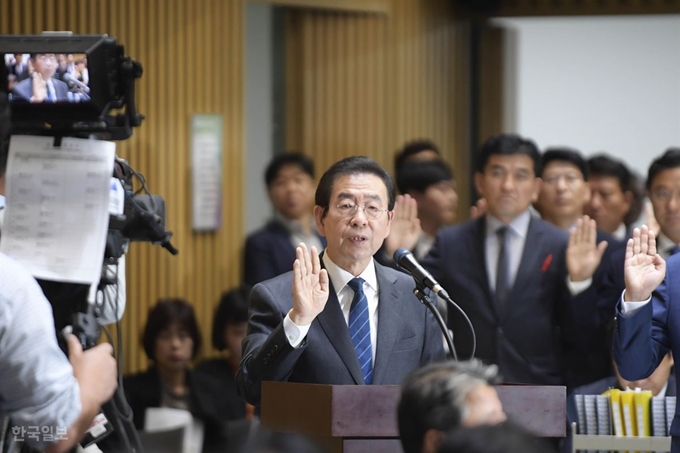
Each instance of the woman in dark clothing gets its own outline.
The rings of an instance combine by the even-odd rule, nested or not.
[[[212,377],[198,371],[191,370],[190,366],[201,345],[201,338],[193,308],[189,303],[181,299],[161,299],[150,311],[143,335],[143,348],[153,364],[146,372],[125,378],[123,383],[126,396],[133,412],[134,423],[137,429],[144,429],[146,408],[164,407],[188,410],[205,425],[204,452],[221,451],[226,447],[226,421],[240,416],[232,410],[234,404],[222,390],[221,383]]]
[[[233,407],[233,411],[241,414],[241,419],[251,415],[252,406],[247,405],[237,397],[235,379],[242,356],[241,349],[241,344],[246,335],[248,315],[248,303],[251,287],[245,284],[223,294],[215,314],[213,322],[212,339],[213,346],[224,353],[223,357],[202,362],[197,369],[218,379],[222,384],[223,391],[233,396],[238,402],[237,406]]]

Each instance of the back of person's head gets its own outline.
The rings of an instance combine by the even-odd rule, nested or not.
[[[400,399],[397,410],[399,431],[402,445],[405,453],[420,453],[426,433],[429,429],[445,432],[461,425],[469,412],[466,402],[468,395],[482,385],[494,385],[500,382],[496,365],[484,366],[481,361],[474,359],[466,362],[442,362],[429,364],[410,373],[402,383]]]
[[[619,160],[603,153],[591,157],[587,161],[591,177],[596,176],[607,176],[617,178],[621,191],[624,193],[631,190],[632,176],[629,170],[625,164]]]
[[[543,176],[543,172],[549,163],[553,161],[566,162],[571,164],[578,168],[581,171],[584,181],[587,181],[589,176],[589,171],[587,162],[580,151],[572,148],[564,147],[552,147],[545,150],[542,156],[542,167],[540,175]]]
[[[320,207],[324,208],[324,216],[327,214],[329,207],[335,181],[342,177],[347,176],[364,174],[373,175],[381,179],[385,185],[388,198],[388,210],[393,210],[396,197],[396,189],[394,181],[390,174],[383,169],[378,163],[369,157],[361,156],[351,156],[343,159],[332,164],[321,177],[315,195],[315,204]]]
[[[484,173],[487,164],[493,155],[509,156],[516,155],[526,155],[533,161],[534,173],[537,176],[542,173],[541,166],[541,155],[536,145],[532,140],[524,138],[516,134],[496,134],[488,139],[481,147],[478,157],[477,164],[477,172]]]
[[[220,301],[214,316],[212,330],[212,344],[215,349],[222,351],[228,346],[225,343],[225,333],[226,327],[230,324],[235,324],[247,322],[248,318],[248,310],[251,285],[243,284],[238,287],[222,294]]]
[[[404,147],[399,150],[395,156],[395,173],[396,175],[405,163],[420,160],[432,160],[433,157],[440,158],[440,152],[438,146],[430,140],[422,139],[407,142]]]
[[[447,433],[439,447],[438,453],[548,453],[556,451],[548,443],[533,436],[515,424],[508,421],[493,425],[480,425],[472,427],[459,427]]]
[[[299,152],[287,152],[276,156],[271,160],[266,169],[265,174],[265,181],[268,188],[271,188],[272,183],[276,180],[282,168],[288,166],[295,166],[314,179],[314,163],[310,158]]]
[[[664,153],[652,162],[648,170],[646,185],[647,190],[650,190],[656,177],[663,171],[675,168],[680,167],[680,148],[672,147],[667,149]]]
[[[8,154],[9,131],[10,129],[10,111],[8,99],[6,93],[0,91],[0,179],[4,176],[6,169]]]
[[[425,161],[418,162],[405,166],[398,171],[396,175],[396,179],[397,187],[402,194],[405,194],[414,191],[422,193],[429,187],[444,181],[452,181],[454,177],[452,172],[448,165],[442,161]]]
[[[160,299],[156,305],[149,310],[148,318],[143,334],[142,341],[145,352],[147,356],[150,360],[155,360],[155,351],[156,341],[162,332],[175,325],[181,330],[187,332],[193,341],[192,358],[195,358],[201,346],[202,341],[200,332],[193,307],[186,300],[179,298],[169,298],[165,299]]]

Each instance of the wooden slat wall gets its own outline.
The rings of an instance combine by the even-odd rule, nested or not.
[[[491,26],[486,22],[480,30],[479,55],[479,68],[478,133],[477,139],[480,144],[492,135],[503,132],[503,83],[504,67],[503,62],[504,50],[503,45],[506,31],[501,28]]]
[[[676,0],[498,0],[499,7],[490,15],[497,16],[558,16],[581,15],[624,15],[647,14],[680,14],[680,1]]]
[[[222,291],[234,286],[240,281],[240,248],[242,243],[244,118],[243,79],[244,2],[236,0],[51,0],[3,0],[0,4],[0,34],[30,34],[48,30],[70,30],[76,33],[109,34],[125,45],[126,53],[144,64],[144,74],[137,87],[138,108],[147,118],[130,140],[118,144],[117,153],[128,160],[134,168],[145,175],[151,191],[165,197],[167,213],[167,228],[174,232],[172,243],[180,250],[180,256],[173,257],[163,249],[146,244],[134,243],[127,257],[127,308],[123,323],[125,347],[125,370],[129,372],[146,368],[147,360],[139,346],[140,333],[146,319],[147,310],[160,297],[183,297],[194,304],[205,340],[209,343],[213,309]],[[223,226],[215,234],[195,234],[191,228],[189,125],[190,115],[197,113],[216,113],[224,116],[223,207]]]
[[[320,171],[336,160],[351,155],[369,155],[392,172],[395,151],[407,141],[418,138],[429,138],[439,144],[447,160],[454,168],[461,198],[459,218],[465,218],[469,199],[469,94],[469,27],[462,21],[455,20],[450,0],[390,0],[389,14],[370,14],[301,10],[289,10],[287,20],[287,148],[301,150],[313,157]]]

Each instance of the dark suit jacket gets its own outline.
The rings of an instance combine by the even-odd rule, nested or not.
[[[29,102],[33,95],[32,78],[28,78],[18,83],[12,90],[13,100],[16,101],[24,101]],[[51,79],[55,89],[57,101],[68,101],[68,91],[69,93],[68,85],[64,82],[54,77]]]
[[[242,415],[233,409],[236,402],[240,402],[236,396],[225,394],[221,383],[209,376],[197,371],[189,371],[187,377],[187,383],[190,393],[190,412],[198,419],[202,420],[205,425],[204,452],[223,451],[227,444],[226,433],[226,421],[239,419]],[[147,408],[161,407],[162,387],[160,377],[154,367],[145,372],[124,378],[123,384],[127,400],[133,412],[134,425],[138,429],[143,429],[145,420],[145,413]]]
[[[565,385],[565,373],[562,355],[564,346],[575,347],[570,340],[577,332],[579,312],[586,301],[571,297],[568,289],[565,254],[568,233],[538,218],[531,218],[524,249],[514,284],[504,305],[499,307],[489,285],[485,261],[486,217],[445,228],[439,232],[435,245],[422,263],[469,317],[475,330],[477,342],[476,356],[486,362],[497,364],[505,381],[549,385]],[[457,311],[449,308],[449,327],[453,330],[456,349],[460,358],[468,358],[472,351],[472,338],[468,325]]]
[[[218,381],[221,385],[224,396],[228,398],[229,410],[229,414],[235,417],[235,419],[241,419],[246,417],[245,402],[241,400],[238,396],[236,387],[235,376],[227,360],[223,358],[219,358],[201,362],[195,368],[195,370],[211,377]]]
[[[261,382],[265,380],[325,384],[364,384],[363,376],[335,290],[331,282],[329,298],[324,310],[313,322],[305,339],[299,348],[292,348],[285,336],[283,320],[292,306],[292,271],[254,286],[251,295],[248,333],[243,343],[244,356],[237,378],[238,393],[251,404],[260,405]],[[375,263],[379,292],[376,360],[374,364],[373,385],[399,385],[408,372],[426,363],[444,359],[442,335],[431,313],[413,295],[413,280],[404,274]]]
[[[625,254],[625,243],[602,231],[597,231],[597,244],[603,241],[607,241],[608,245],[601,262],[593,276],[593,284],[579,296],[583,310],[578,323],[575,337],[571,339],[571,346],[567,349],[565,358],[568,369],[569,381],[576,387],[591,383],[612,376],[614,371],[611,365],[611,343],[608,338],[609,326],[614,316],[614,306],[618,297],[624,289],[623,276],[623,262]]]
[[[18,70],[19,68],[16,63],[8,66],[8,74],[16,76],[16,81],[21,81],[29,77],[29,72],[27,63],[23,63],[21,69],[20,74]]]
[[[246,241],[244,253],[245,262],[244,271],[244,281],[251,286],[292,270],[295,259],[295,249],[292,245],[289,232],[281,223],[275,219],[270,221],[262,228],[249,235]],[[319,235],[323,247],[327,246],[325,238]]]
[[[620,310],[620,302],[616,309],[617,315],[613,343],[614,356],[621,375],[628,380],[638,380],[648,377],[657,367],[668,351],[672,350],[674,358],[680,357],[680,329],[677,325],[680,321],[680,255],[668,257],[666,278],[653,293],[651,303],[646,304],[632,316],[626,317],[622,316]],[[671,453],[680,453],[680,405],[678,405],[671,427],[670,433],[672,437]],[[677,379],[680,375],[676,373],[676,388],[678,385]]]

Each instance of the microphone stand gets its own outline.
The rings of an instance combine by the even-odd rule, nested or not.
[[[424,285],[415,278],[416,285],[413,291],[414,295],[432,312],[445,339],[454,360],[458,362],[458,359],[451,335],[438,309],[426,292],[426,289]]]

